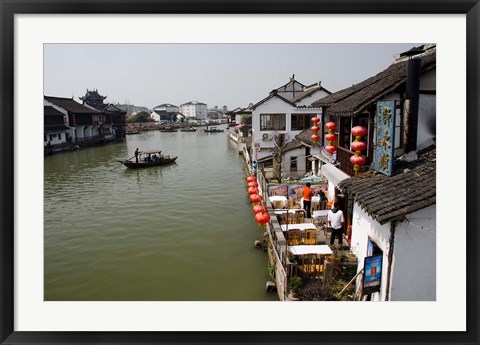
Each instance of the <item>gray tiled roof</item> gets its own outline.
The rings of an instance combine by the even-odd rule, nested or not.
[[[45,100],[46,100],[72,113],[79,114],[96,114],[101,113],[100,111],[92,109],[74,101],[73,99],[67,98],[56,97],[48,96],[44,96]]]
[[[341,181],[338,186],[342,192],[346,192],[355,197],[356,200],[367,213],[381,224],[384,224],[403,217],[408,214],[433,205],[436,203],[436,149],[434,145],[420,153],[418,160],[409,163],[396,161],[395,165],[396,169],[396,174],[390,177],[379,173],[373,174],[372,171]]]
[[[322,107],[327,107],[326,114],[332,116],[352,116],[363,111],[370,105],[398,88],[406,83],[406,74],[408,61],[403,61],[391,65],[386,69],[378,74],[348,88],[341,90],[312,103],[313,106]],[[421,57],[422,61],[422,73],[436,67],[436,49],[431,49],[431,51]]]

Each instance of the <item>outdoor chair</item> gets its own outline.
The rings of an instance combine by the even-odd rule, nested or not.
[[[306,229],[305,232],[304,237],[303,244],[308,245],[316,245],[317,243],[317,230],[313,229]]]
[[[301,233],[302,232],[298,229],[292,229],[287,232],[287,241],[289,246],[298,245],[300,245],[302,240]]]

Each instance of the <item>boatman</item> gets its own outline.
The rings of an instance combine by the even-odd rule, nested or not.
[[[138,156],[139,152],[138,148],[136,148],[135,153],[136,164],[137,162],[138,164]]]

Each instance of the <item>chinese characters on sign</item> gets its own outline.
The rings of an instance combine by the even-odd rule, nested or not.
[[[395,105],[394,101],[377,101],[376,118],[376,127],[377,125],[375,152],[374,169],[388,176],[392,176],[393,170],[394,149],[395,119],[394,113],[395,109]]]

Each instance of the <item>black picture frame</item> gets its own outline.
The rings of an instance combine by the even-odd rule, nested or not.
[[[1,197],[0,218],[1,222],[0,239],[0,344],[198,344],[239,344],[246,343],[255,344],[276,343],[291,344],[310,343],[333,344],[420,344],[424,343],[453,344],[478,344],[478,212],[478,180],[479,94],[479,27],[480,7],[479,0],[424,0],[420,1],[398,0],[333,0],[284,0],[233,1],[217,0],[176,0],[144,0],[140,1],[130,0],[111,1],[107,0],[87,1],[43,0],[34,1],[18,0],[0,0],[1,42],[0,72],[1,78],[0,101],[1,110],[0,159]],[[320,332],[217,332],[14,332],[14,182],[15,178],[14,159],[14,15],[23,13],[42,14],[74,14],[78,13],[121,14],[175,13],[216,14],[238,13],[279,14],[336,14],[466,14],[467,28],[467,126],[466,130],[467,180],[467,307],[467,330],[463,332]]]

